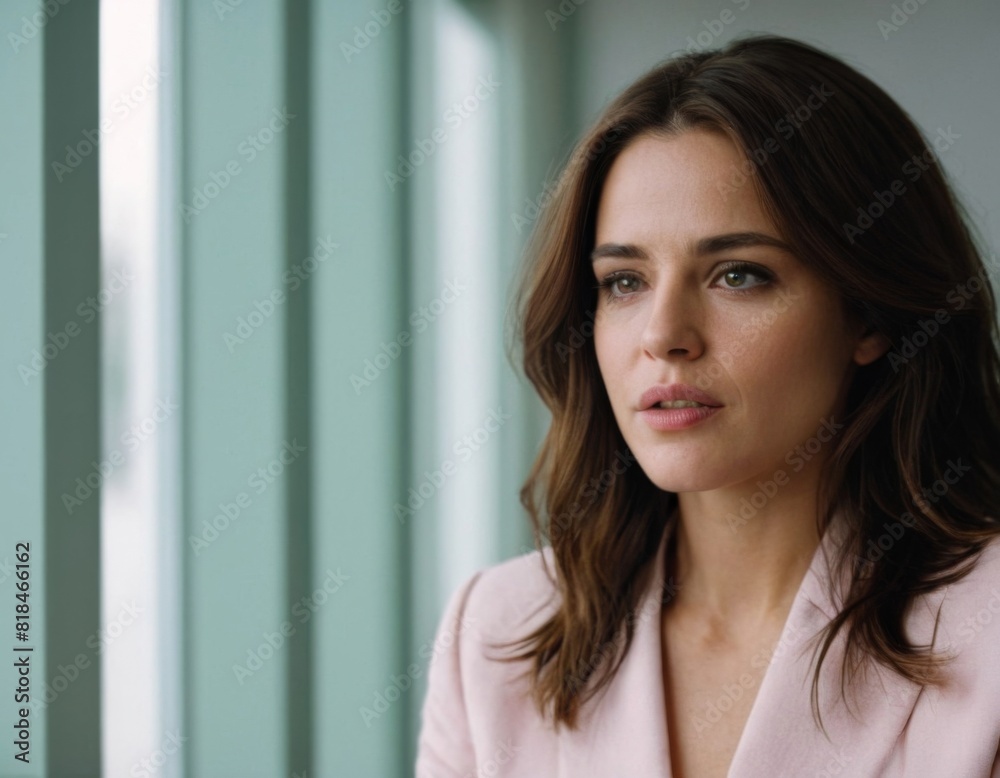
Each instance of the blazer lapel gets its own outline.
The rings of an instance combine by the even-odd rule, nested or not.
[[[859,674],[854,685],[846,688],[850,711],[841,698],[841,668],[846,640],[846,628],[841,628],[823,663],[818,689],[822,720],[830,739],[816,727],[809,698],[814,671],[813,648],[821,643],[814,638],[839,611],[848,580],[846,572],[832,600],[828,588],[831,575],[823,550],[832,556],[844,537],[845,527],[838,514],[825,533],[793,603],[781,637],[764,676],[729,771],[728,778],[750,778],[763,775],[819,775],[884,776],[884,767],[915,705],[921,688],[879,665],[870,667],[867,676]],[[908,623],[912,641],[930,643],[933,630],[933,618],[929,609],[918,609]]]
[[[727,775],[731,778],[755,778],[774,775],[846,774],[860,778],[879,776],[915,705],[921,689],[879,665],[871,667],[865,680],[848,688],[849,712],[840,697],[840,671],[847,631],[842,628],[824,660],[818,690],[820,708],[829,739],[815,726],[810,699],[815,637],[839,610],[839,593],[829,593],[830,572],[824,550],[832,559],[844,536],[845,526],[837,515],[824,535],[794,600],[780,638],[766,670]],[[676,510],[667,520],[657,553],[653,577],[637,617],[635,639],[612,682],[582,708],[579,730],[559,729],[559,778],[587,775],[597,778],[639,775],[649,778],[671,778],[662,668],[661,614],[663,594],[673,587],[673,579],[664,577],[666,544],[675,526]],[[931,643],[934,619],[930,607],[918,608],[908,622],[911,641]],[[846,573],[838,592],[846,592]]]

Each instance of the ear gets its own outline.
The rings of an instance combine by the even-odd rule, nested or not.
[[[869,326],[865,328],[856,345],[853,356],[853,361],[860,366],[868,365],[883,356],[891,346],[889,339],[881,333]]]

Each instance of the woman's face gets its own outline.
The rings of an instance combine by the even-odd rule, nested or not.
[[[642,135],[631,142],[614,161],[603,187],[597,215],[593,271],[598,288],[594,335],[597,360],[621,434],[649,479],[661,489],[676,492],[704,491],[772,480],[780,469],[788,477],[822,462],[840,428],[840,415],[854,369],[879,357],[889,346],[879,335],[863,335],[861,325],[848,323],[837,295],[788,250],[766,243],[782,239],[764,212],[749,181],[739,187],[742,158],[733,142],[720,133],[692,129],[670,138]],[[646,390],[680,383],[702,390],[715,409],[647,411]]]

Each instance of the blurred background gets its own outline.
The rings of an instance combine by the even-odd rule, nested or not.
[[[836,53],[888,90],[932,138],[941,128],[959,137],[940,157],[987,244],[998,246],[999,6],[989,0],[899,2],[514,0],[5,0],[0,8],[0,262],[11,283],[0,311],[4,513],[0,533],[0,592],[6,613],[25,603],[30,629],[19,639],[10,620],[2,640],[30,652],[30,704],[4,697],[0,776],[393,778],[411,775],[428,666],[440,649],[434,633],[447,597],[472,572],[533,548],[530,527],[516,496],[548,424],[547,412],[505,358],[505,321],[523,246],[576,138],[612,96],[641,73],[676,51],[714,48],[747,31],[787,34]],[[30,762],[17,761],[10,731],[29,733]],[[2,688],[15,690],[21,676],[8,658]]]

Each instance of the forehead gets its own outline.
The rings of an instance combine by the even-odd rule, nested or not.
[[[596,222],[596,243],[628,237],[632,241],[682,240],[711,233],[741,229],[777,234],[775,227],[764,211],[745,169],[743,155],[728,137],[719,132],[697,129],[671,136],[643,135],[633,140],[615,159],[602,187]]]

